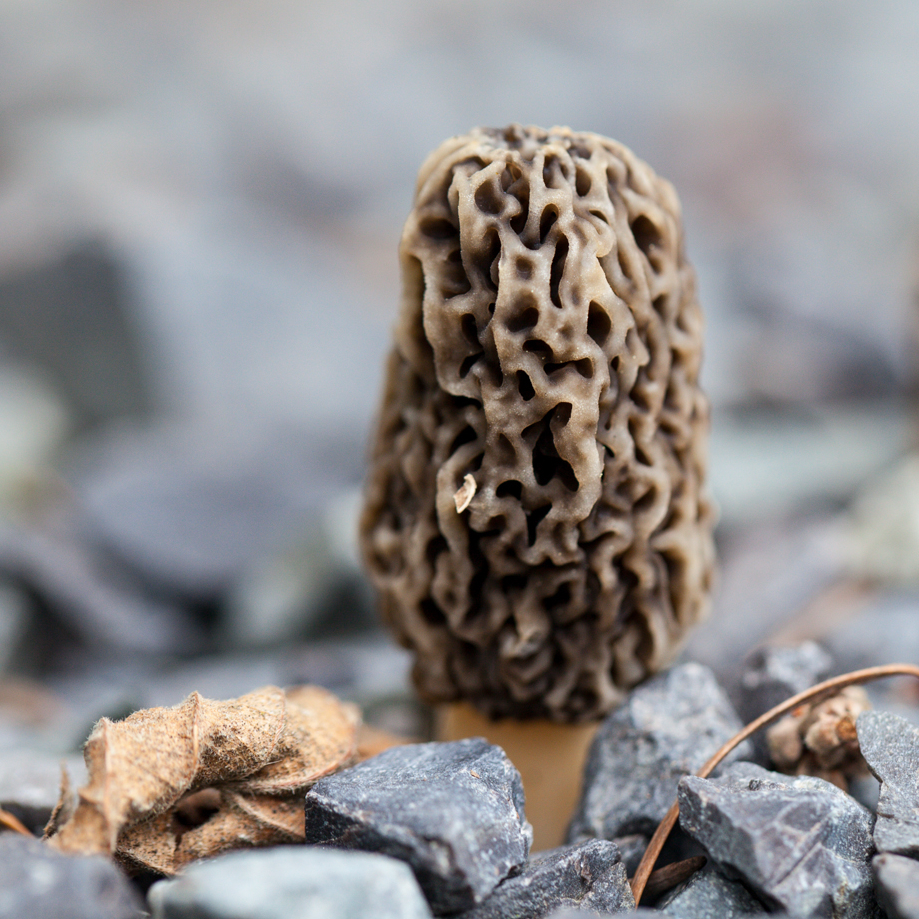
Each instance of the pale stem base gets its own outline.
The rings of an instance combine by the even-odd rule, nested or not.
[[[502,748],[521,774],[525,795],[526,816],[534,831],[533,851],[539,851],[563,844],[568,826],[579,798],[584,762],[599,723],[568,725],[538,719],[522,721],[512,719],[492,720],[464,702],[437,707],[436,739],[446,741],[480,736]]]

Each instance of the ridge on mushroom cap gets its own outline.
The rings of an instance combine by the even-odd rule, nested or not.
[[[421,695],[431,701],[467,700],[488,715],[583,721],[600,717],[617,703],[624,691],[673,659],[686,630],[706,612],[712,577],[714,515],[704,487],[708,406],[698,385],[703,325],[692,270],[684,256],[679,204],[672,187],[622,145],[594,134],[514,125],[449,139],[424,162],[400,247],[404,294],[388,366],[361,527],[362,550],[385,617],[401,642],[417,652],[414,678]],[[467,475],[474,476],[475,493],[462,509],[455,498]]]

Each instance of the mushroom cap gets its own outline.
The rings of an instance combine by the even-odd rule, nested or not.
[[[539,717],[572,722],[599,718],[617,704],[624,691],[670,662],[688,628],[706,612],[713,571],[713,511],[704,489],[708,404],[698,385],[703,327],[693,272],[684,255],[679,203],[673,188],[624,146],[596,134],[517,126],[478,130],[446,141],[423,164],[400,249],[404,291],[384,388],[360,531],[363,555],[386,621],[416,656],[413,678],[422,697],[433,702],[465,700],[492,717]]]

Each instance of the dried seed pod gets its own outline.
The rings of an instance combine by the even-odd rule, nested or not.
[[[702,326],[692,270],[684,258],[679,205],[672,187],[623,146],[594,134],[513,126],[503,130],[479,129],[446,142],[424,162],[401,244],[403,299],[387,375],[361,527],[362,549],[384,613],[400,640],[418,653],[414,677],[422,697],[439,702],[466,700],[488,715],[580,721],[601,717],[633,685],[671,660],[685,632],[705,611],[712,573],[712,510],[705,495],[707,404],[698,387]],[[469,475],[476,486],[468,501],[456,499]]]
[[[803,705],[770,727],[766,735],[769,752],[775,766],[779,771],[791,774],[808,774],[822,778],[848,791],[848,779],[868,775],[868,768],[861,753],[855,726],[859,714],[870,709],[871,705],[865,690],[859,686],[846,686],[835,695],[817,702]]]

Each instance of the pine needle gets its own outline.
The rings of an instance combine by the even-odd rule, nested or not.
[[[8,829],[33,838],[33,834],[22,824],[20,820],[11,813],[1,808],[0,809],[0,826],[4,826]]]

